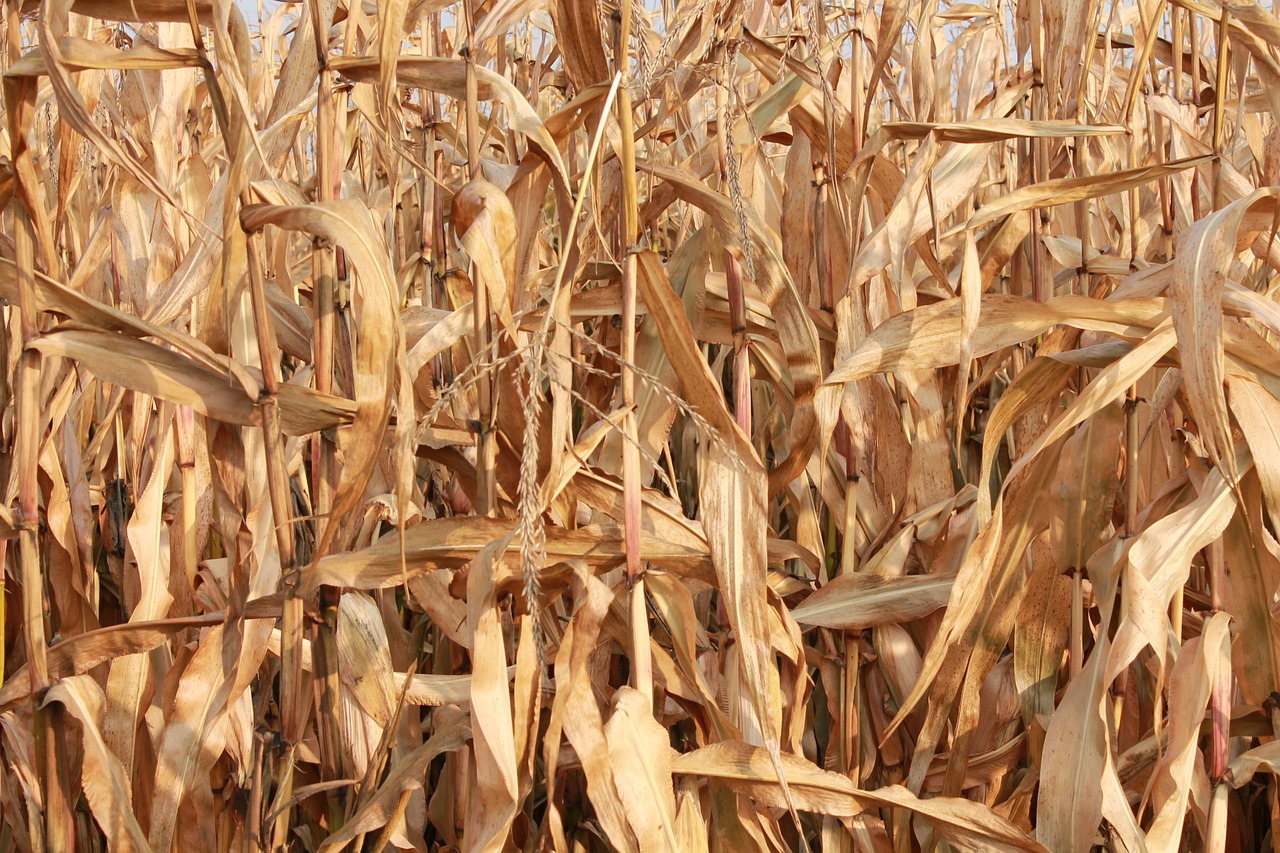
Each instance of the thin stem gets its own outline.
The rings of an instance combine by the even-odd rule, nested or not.
[[[630,614],[634,687],[652,704],[653,676],[648,620],[640,553],[641,504],[641,478],[637,423],[635,413],[635,376],[630,366],[635,360],[637,283],[637,242],[640,237],[632,102],[628,87],[624,85],[618,89],[617,114],[621,142],[619,152],[622,171],[622,192],[619,243],[623,254],[621,354],[620,376],[625,440],[622,445],[623,462],[624,530],[627,580],[631,586]],[[626,76],[628,72],[633,7],[629,1],[619,6],[617,40],[615,46],[616,71]]]
[[[40,441],[44,419],[40,402],[42,355],[32,345],[38,336],[33,219],[31,208],[43,194],[34,184],[34,167],[27,141],[35,110],[35,82],[33,78],[4,78],[5,103],[20,203],[14,206],[14,253],[20,334],[23,346],[17,366],[17,390],[15,402],[16,433],[13,449],[18,485],[19,563],[22,599],[22,629],[27,655],[36,773],[44,798],[44,826],[31,826],[33,842],[66,843],[64,830],[70,817],[60,788],[55,738],[60,734],[52,728],[50,715],[41,705],[49,682],[44,581],[39,543],[39,489],[38,480]],[[19,27],[16,11],[11,8],[9,27]]]

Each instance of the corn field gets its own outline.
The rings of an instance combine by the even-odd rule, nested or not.
[[[1280,216],[1280,16],[1254,0],[647,0],[311,0],[254,8],[230,0],[0,0],[4,126],[0,134],[0,621],[0,853],[8,851],[1064,851],[1280,851]]]

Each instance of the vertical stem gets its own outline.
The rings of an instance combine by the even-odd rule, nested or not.
[[[864,141],[865,129],[863,122],[863,116],[866,108],[864,99],[869,95],[866,88],[863,49],[864,44],[863,25],[863,0],[853,0],[851,12],[851,54],[849,62],[851,74],[850,131],[854,145],[852,150],[855,156],[860,152]]]
[[[1140,25],[1144,33],[1141,52],[1135,54],[1130,70],[1130,76],[1123,109],[1124,122],[1128,130],[1127,168],[1134,168],[1143,156],[1137,133],[1134,126],[1134,112],[1141,90],[1142,82],[1150,66],[1153,90],[1157,83],[1154,62],[1151,57],[1159,32],[1159,23],[1168,0],[1160,0],[1154,15],[1149,21],[1144,9],[1140,7]],[[1128,240],[1131,269],[1135,269],[1139,256],[1139,237],[1138,226],[1140,206],[1140,196],[1137,188],[1128,192],[1128,216],[1123,228]]]
[[[277,781],[274,797],[274,802],[287,802],[292,795],[294,783],[295,747],[291,745],[285,748],[274,761],[273,776]],[[284,809],[266,829],[270,837],[270,848],[273,852],[285,850],[290,828],[289,809]]]
[[[1139,508],[1138,476],[1139,426],[1137,418],[1137,411],[1139,400],[1137,387],[1133,386],[1129,392],[1129,399],[1126,404],[1126,439],[1125,443],[1126,455],[1126,504],[1125,527],[1127,536],[1137,536],[1136,526]]]
[[[448,252],[444,224],[444,195],[440,188],[443,183],[445,165],[443,148],[439,144],[437,127],[443,119],[438,98],[435,93],[422,90],[425,114],[424,139],[424,164],[433,171],[435,182],[427,174],[423,175],[422,227],[423,257],[428,278],[424,283],[424,304],[430,307],[449,304],[447,297],[437,301],[437,289],[448,264]],[[440,15],[434,11],[429,17],[428,31],[423,36],[423,55],[440,56]],[[449,381],[444,367],[453,363],[442,353],[435,360],[435,375],[439,381]]]
[[[846,475],[845,516],[842,522],[842,549],[840,555],[840,574],[849,574],[858,571],[858,512],[860,496],[860,478],[857,459],[858,448],[853,440],[853,433],[842,420],[840,433],[843,437]],[[814,235],[820,304],[825,311],[833,311],[837,300],[829,255],[827,219],[828,185],[827,164],[821,161],[814,164],[814,184],[816,188],[814,212]],[[861,335],[863,330],[859,319],[857,333]]]
[[[1160,203],[1162,230],[1162,251],[1165,259],[1172,259],[1174,250],[1173,233],[1174,222],[1173,213],[1173,186],[1171,177],[1166,177],[1160,181],[1158,185]],[[1167,137],[1172,135],[1173,128],[1166,129],[1166,119],[1159,117],[1153,117],[1156,138],[1155,149],[1163,154],[1168,146]]]
[[[1187,8],[1188,22],[1188,36],[1191,43],[1192,67],[1192,90],[1190,100],[1195,111],[1196,119],[1193,126],[1199,126],[1198,107],[1202,85],[1201,70],[1201,49],[1197,16],[1193,10]],[[1202,203],[1200,199],[1200,193],[1195,190],[1196,176],[1193,175],[1192,205],[1193,219],[1198,220],[1202,218]]]
[[[6,636],[8,616],[7,597],[7,586],[4,580],[3,568],[6,564],[9,550],[7,540],[0,542],[0,637]],[[0,686],[4,685],[4,676],[6,664],[6,644],[0,642]],[[5,325],[0,322],[0,329]],[[0,346],[5,343],[0,339]]]
[[[440,271],[437,267],[435,254],[438,247],[435,237],[438,190],[424,169],[419,182],[419,200],[420,222],[419,246],[422,269],[426,273],[423,284],[423,304],[429,307],[435,307],[434,294],[434,276]],[[433,168],[435,162],[437,142],[436,134],[439,106],[438,98],[434,92],[424,88],[419,88],[422,147],[422,162],[429,168]],[[421,54],[426,57],[433,54],[435,25],[438,20],[436,12],[421,20]]]
[[[32,345],[38,336],[32,204],[38,203],[39,189],[31,184],[35,174],[31,153],[26,141],[34,113],[35,85],[31,78],[7,78],[4,82],[4,97],[17,183],[18,204],[14,205],[14,253],[20,334],[23,346],[17,367],[17,389],[15,405],[16,434],[13,449],[18,485],[19,564],[22,598],[23,632],[28,664],[36,772],[44,798],[44,826],[31,826],[33,842],[65,840],[61,831],[66,816],[54,811],[66,805],[60,794],[54,740],[58,734],[50,726],[49,713],[40,706],[49,683],[44,598],[44,582],[38,536],[39,518],[38,458],[42,417],[39,394],[42,363],[41,354]],[[15,39],[20,22],[16,9],[11,6],[9,19],[10,37]]]
[[[1170,8],[1171,22],[1171,33],[1172,55],[1173,59],[1171,80],[1174,100],[1180,103],[1183,97],[1183,64],[1184,58],[1183,45],[1184,35],[1183,22],[1184,10],[1175,5]]]
[[[244,848],[247,853],[256,853],[262,849],[262,817],[264,746],[262,737],[255,735],[253,741],[250,766],[251,770],[250,792],[244,820]]]
[[[48,732],[45,739],[45,762],[47,775],[45,780],[46,812],[45,840],[49,851],[76,850],[76,830],[73,810],[75,803],[71,798],[70,783],[72,776],[66,741],[62,734],[67,728],[66,711],[61,703],[54,703],[44,710]]]
[[[320,622],[316,625],[313,641],[313,692],[317,693],[317,724],[322,779],[339,779],[342,758],[337,710],[337,671],[332,665],[338,591],[325,586],[319,593]],[[328,63],[333,6],[323,0],[310,0],[319,70],[316,127],[316,198],[321,203],[334,199],[340,164],[335,153],[337,118],[332,75]],[[337,275],[335,250],[316,241],[313,245],[313,303],[316,317],[314,351],[316,390],[326,394],[333,393],[334,357],[337,317]],[[282,673],[287,744],[294,745],[301,734],[310,703],[306,701],[302,665],[303,603],[296,593],[296,579],[289,585],[282,620]],[[315,510],[323,526],[341,522],[329,517],[337,480],[336,442],[333,433],[321,433],[314,448]],[[345,798],[341,790],[326,794],[331,829],[337,830],[345,816]]]
[[[1115,697],[1111,715],[1112,729],[1111,733],[1113,742],[1117,742],[1123,718],[1129,678],[1129,668],[1125,667],[1118,675],[1115,682],[1114,691]],[[1120,584],[1120,610],[1122,614],[1128,613],[1131,605],[1130,598],[1129,586],[1121,577]],[[1102,626],[1102,630],[1106,630],[1106,626]]]
[[[263,414],[263,427],[269,495],[273,517],[273,523],[283,572],[289,574],[295,567],[295,559],[290,506],[290,493],[279,413],[279,377],[280,353],[265,294],[265,285],[259,252],[260,234],[246,234],[247,259],[250,283],[250,291],[256,335],[263,377],[263,396],[259,403]]]
[[[844,736],[842,745],[845,759],[845,773],[853,781],[856,786],[860,785],[860,732],[861,728],[859,687],[861,639],[861,632],[846,633],[844,640],[844,657],[843,664],[844,683],[842,687],[842,707]]]
[[[477,481],[477,511],[480,516],[491,517],[496,513],[496,445],[494,429],[497,402],[491,377],[485,366],[493,339],[492,320],[485,283],[479,280],[473,263],[470,276],[473,286],[473,321],[477,375],[478,412],[476,477]],[[466,63],[466,78],[465,121],[469,179],[480,180],[478,88],[474,67],[473,45],[475,20],[472,0],[463,3],[468,34],[466,49],[463,53]]]
[[[734,409],[737,423],[746,435],[750,436],[752,431],[749,356],[745,309],[745,297],[742,266],[737,257],[726,248],[724,260],[732,339],[734,382]],[[732,120],[729,114],[725,75],[723,66],[720,71],[721,78],[716,91],[718,129],[717,140],[722,191],[725,187],[732,193],[738,191],[730,183],[728,158],[733,155],[728,149],[728,123]]]
[[[425,274],[423,284],[423,304],[429,307],[435,307],[433,289],[435,240],[434,235],[435,187],[424,169],[419,181],[419,200],[420,218],[419,241],[420,265]],[[435,137],[434,124],[435,96],[426,90],[418,90],[424,102],[422,114],[421,138],[424,162],[430,164],[434,162]]]
[[[335,272],[333,250],[316,243],[313,249],[313,302],[316,318],[313,352],[316,389],[322,393],[332,393],[336,309],[334,287]],[[333,154],[335,122],[331,72],[327,68],[329,18],[322,15],[322,8],[318,0],[312,0],[312,17],[317,29],[316,44],[320,67],[317,103],[316,136],[316,197],[320,203],[334,198]],[[315,468],[317,472],[315,479],[316,511],[321,518],[325,518],[331,504],[335,485],[335,445],[332,436],[321,433],[316,450]]]
[[[44,593],[37,533],[39,524],[38,465],[40,416],[39,395],[41,356],[31,345],[37,336],[34,285],[34,265],[31,223],[24,206],[15,208],[15,250],[20,319],[24,347],[18,365],[18,384],[16,404],[17,424],[14,453],[18,474],[20,540],[19,545],[23,601],[24,632],[33,700],[48,686],[47,645],[44,629]]]
[[[846,498],[845,517],[843,521],[843,547],[841,555],[841,574],[849,574],[858,571],[858,513],[860,497],[860,478],[857,472],[857,460],[851,436],[847,443],[846,468]]]
[[[1183,96],[1184,54],[1183,48],[1184,36],[1184,10],[1175,4],[1170,7],[1172,54],[1173,58],[1171,82],[1173,100],[1177,103],[1182,103]],[[1162,190],[1164,233],[1164,251],[1166,259],[1171,258],[1173,253],[1174,189],[1172,179],[1168,178],[1161,183]],[[1176,134],[1173,128],[1169,128],[1165,137],[1171,153],[1173,139]]]
[[[817,287],[821,309],[828,312],[832,311],[835,303],[834,288],[830,257],[827,244],[827,205],[828,191],[827,164],[822,159],[813,164],[815,194],[813,214],[816,271],[817,275]]]
[[[630,615],[632,650],[633,685],[651,704],[653,691],[652,657],[640,551],[641,507],[641,477],[635,404],[635,379],[632,368],[635,358],[637,283],[637,243],[640,237],[632,103],[628,87],[624,84],[618,88],[617,114],[621,142],[619,152],[622,174],[622,212],[619,241],[623,255],[621,352],[622,358],[620,367],[624,439],[623,444],[624,532],[626,548],[626,574],[630,587]],[[615,72],[629,77],[629,49],[632,25],[632,3],[623,1],[619,6],[617,40],[615,47]]]
[[[340,710],[338,705],[339,683],[336,643],[336,625],[340,591],[330,586],[321,590],[320,605],[320,621],[316,628],[313,652],[314,691],[316,695],[318,722],[317,728],[324,780],[343,778],[345,760],[339,718]],[[328,795],[328,817],[335,832],[345,822],[347,798],[343,788]]]
[[[473,0],[464,0],[463,7],[467,32],[467,41],[461,53],[466,63],[465,102],[465,126],[468,167],[468,179],[474,180],[480,177],[478,90],[474,69],[474,37],[475,17]]]
[[[1225,772],[1229,732],[1229,722],[1231,711],[1231,697],[1233,677],[1229,667],[1221,667],[1211,686],[1209,708],[1211,723],[1210,756],[1210,782],[1220,783]],[[1218,538],[1208,546],[1208,556],[1211,608],[1215,613],[1223,610],[1223,589],[1225,582],[1225,568],[1224,545],[1222,538]]]
[[[1223,206],[1224,196],[1221,165],[1223,136],[1225,122],[1226,90],[1228,70],[1228,59],[1230,50],[1228,36],[1229,9],[1224,3],[1218,24],[1217,55],[1217,64],[1215,80],[1215,104],[1213,134],[1213,147],[1215,158],[1213,162],[1213,209],[1218,210]]]
[[[1045,262],[1042,239],[1043,226],[1047,224],[1047,215],[1042,208],[1034,208],[1030,211],[1031,221],[1031,239],[1029,247],[1033,297],[1037,302],[1046,302],[1053,296],[1051,272]],[[1032,119],[1039,121],[1048,118],[1043,69],[1044,54],[1042,16],[1042,2],[1055,2],[1055,0],[1031,0],[1030,17],[1032,24],[1031,47],[1033,73],[1039,80],[1040,85],[1032,91]],[[1031,140],[1033,183],[1041,183],[1046,180],[1048,172],[1048,139],[1036,138]]]
[[[1092,253],[1089,230],[1090,204],[1088,200],[1082,200],[1076,204],[1077,234],[1081,244],[1080,265],[1077,271],[1076,292],[1080,295],[1089,296],[1089,275],[1088,271]],[[1074,155],[1076,175],[1086,175],[1083,155],[1084,137],[1077,137]]]
[[[178,406],[175,415],[174,429],[176,438],[178,464],[181,472],[182,504],[182,545],[183,567],[190,591],[194,594],[198,567],[198,556],[196,548],[197,518],[197,506],[194,437],[195,433],[194,413],[189,406]]]
[[[1092,252],[1089,224],[1090,218],[1090,202],[1086,198],[1076,204],[1076,219],[1077,235],[1081,242],[1080,266],[1077,272],[1077,292],[1084,296],[1089,296],[1089,277],[1088,270]],[[1081,124],[1087,124],[1086,103],[1089,86],[1090,70],[1095,51],[1089,49],[1086,53],[1085,61],[1078,86],[1076,106],[1076,121]],[[1074,138],[1073,157],[1073,167],[1077,176],[1084,176],[1086,172],[1086,154],[1087,138],[1082,135]],[[1095,19],[1095,2],[1089,2],[1087,16],[1091,30]]]
[[[1229,818],[1228,809],[1228,802],[1231,786],[1226,783],[1215,778],[1207,821],[1204,849],[1206,853],[1222,853],[1226,848],[1228,822]]]
[[[268,306],[259,247],[260,235],[243,230],[255,333],[263,382],[261,404],[264,454],[267,471],[267,487],[286,596],[282,608],[282,644],[281,705],[285,740],[292,744],[299,735],[299,719],[301,668],[301,603],[296,594],[296,570],[291,521],[290,494],[279,415],[280,353]],[[214,113],[223,132],[230,160],[237,161],[249,144],[249,129],[226,108],[225,96],[206,52],[193,5],[189,5],[192,34],[215,108]],[[322,32],[327,32],[319,19],[319,4],[314,0],[311,11],[315,21],[322,87],[326,78]],[[194,495],[189,501],[186,489],[193,476],[194,459],[180,458],[184,484],[184,516],[189,502],[194,512]],[[253,201],[250,190],[242,185],[237,199],[242,209]],[[317,180],[318,192],[323,192],[326,182],[320,173]],[[187,537],[195,537],[193,528],[185,532]]]
[[[302,654],[303,626],[303,601],[297,593],[295,583],[288,583],[286,587],[286,596],[282,606],[281,639],[282,652],[281,661],[281,708],[283,741],[291,747],[299,742],[304,725],[305,711],[309,706],[302,692],[304,678]]]
[[[1083,660],[1084,609],[1083,596],[1083,580],[1081,570],[1077,567],[1072,567],[1072,597],[1070,631],[1070,672],[1073,679],[1077,677],[1082,670]]]
[[[855,0],[853,7],[853,38],[851,50],[851,107],[850,124],[854,142],[853,153],[855,157],[862,151],[866,130],[862,124],[862,118],[867,108],[863,99],[874,96],[865,91],[864,76],[864,38],[862,32],[862,0]],[[861,218],[863,199],[844,199],[849,205],[846,220],[850,223],[849,246],[849,256],[853,257],[860,247],[862,222]],[[817,242],[819,254],[825,251],[822,242]],[[828,164],[832,169],[836,164]]]
[[[1122,535],[1128,540],[1135,536],[1139,505],[1138,478],[1138,456],[1140,436],[1137,414],[1139,399],[1137,385],[1130,387],[1125,405],[1126,420],[1125,425],[1125,521]],[[1113,736],[1118,733],[1122,722],[1130,669],[1126,668],[1118,676],[1115,689],[1116,697],[1113,714],[1114,724]],[[1121,579],[1121,614],[1129,611],[1129,585]]]

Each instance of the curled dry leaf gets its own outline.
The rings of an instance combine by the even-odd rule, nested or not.
[[[489,291],[489,303],[509,333],[514,333],[513,309],[515,305],[515,256],[516,228],[514,211],[506,195],[498,187],[478,178],[466,184],[453,198],[451,210],[451,223],[461,246],[476,266],[481,285]]]
[[[354,365],[354,385],[357,408],[352,428],[354,433],[332,507],[333,517],[339,520],[358,506],[383,443],[383,433],[390,416],[392,391],[398,366],[404,363],[404,340],[398,317],[401,298],[390,264],[384,239],[365,206],[353,200],[343,199],[304,207],[249,205],[241,211],[241,222],[246,230],[255,231],[269,224],[289,231],[300,231],[343,247],[354,263],[360,277],[364,297]],[[327,524],[318,550],[322,555],[336,531],[336,524]]]
[[[84,746],[84,763],[81,777],[87,799],[98,824],[114,844],[113,849],[144,852],[152,849],[134,814],[131,801],[131,782],[118,758],[109,748],[99,728],[105,698],[99,685],[88,676],[74,676],[59,681],[46,693],[43,703],[59,702],[79,722]]]

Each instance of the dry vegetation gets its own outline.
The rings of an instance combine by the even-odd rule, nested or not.
[[[1273,297],[1280,259],[1280,19],[1251,0],[707,2],[616,5],[615,0],[307,0],[249,16],[230,0],[7,0],[4,15],[0,206],[3,685],[0,689],[0,850],[1005,850],[1280,850],[1280,738],[1280,308]]]

